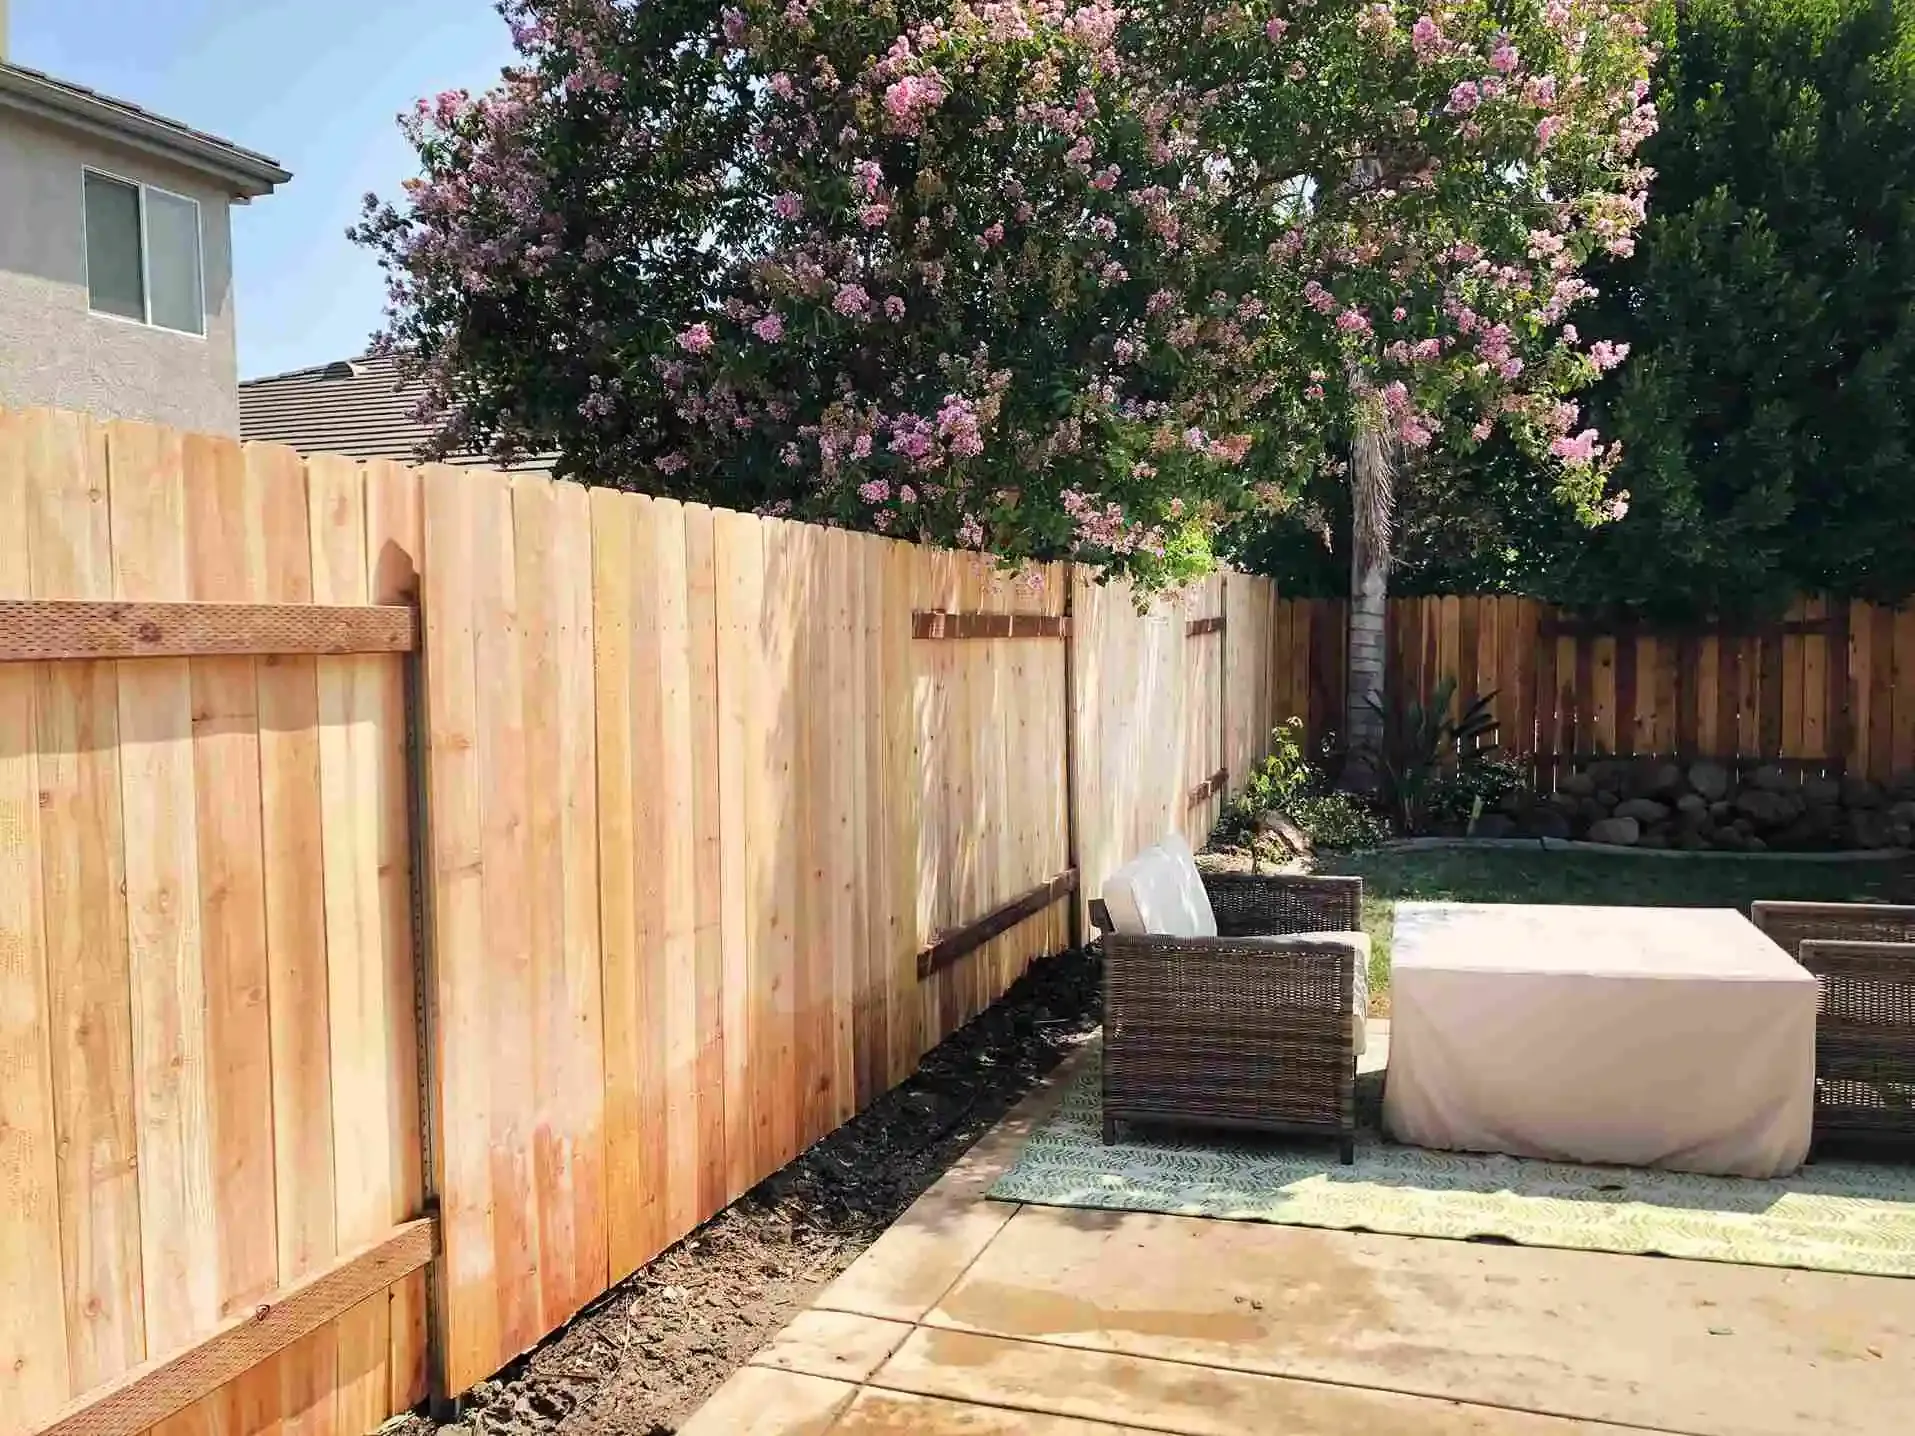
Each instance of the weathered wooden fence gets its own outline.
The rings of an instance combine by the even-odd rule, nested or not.
[[[1060,565],[1015,582],[978,557],[513,474],[353,462],[36,411],[0,418],[0,802],[0,1436],[247,1436],[274,1431],[356,1436],[433,1389],[453,1394],[493,1371],[911,1071],[922,1054],[1075,932],[1075,898],[1141,844],[1177,828],[1200,840],[1292,701],[1296,635],[1268,582],[1230,574],[1151,610]]]
[[[1391,700],[1428,697],[1445,677],[1455,677],[1461,702],[1492,691],[1504,749],[1535,763],[1542,782],[1600,755],[1649,754],[1776,762],[1818,772],[1845,772],[1883,778],[1915,769],[1915,609],[1805,598],[1772,623],[1670,630],[1589,622],[1524,597],[1492,596],[1399,597],[1390,603],[1388,632]],[[1313,736],[1342,725],[1342,601],[1287,600],[1277,603],[1277,650],[1297,655],[1285,668],[1310,696],[1288,693],[1283,708],[1309,718]],[[1286,647],[1285,634],[1309,633],[1308,645]]]

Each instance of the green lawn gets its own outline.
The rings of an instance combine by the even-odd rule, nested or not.
[[[1584,853],[1446,850],[1321,855],[1317,871],[1362,876],[1365,885],[1364,924],[1373,941],[1371,991],[1376,995],[1387,991],[1394,905],[1398,899],[1615,905],[1732,907],[1745,912],[1753,900],[1915,902],[1915,862],[1815,863],[1768,859],[1676,859]]]

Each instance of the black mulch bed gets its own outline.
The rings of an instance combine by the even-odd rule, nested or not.
[[[417,1414],[398,1418],[385,1429],[394,1436],[666,1436],[867,1247],[973,1143],[1094,1030],[1101,1013],[1101,967],[1094,955],[1074,951],[1037,963],[1000,1002],[928,1053],[915,1075],[587,1308],[534,1351],[467,1395],[461,1421],[440,1426]]]

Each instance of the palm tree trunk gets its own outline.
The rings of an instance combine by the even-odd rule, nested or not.
[[[1394,509],[1394,460],[1388,435],[1368,424],[1358,432],[1352,451],[1352,560],[1347,659],[1347,713],[1349,748],[1354,755],[1376,750],[1383,737],[1383,718],[1370,702],[1382,703],[1386,678],[1385,634]],[[1368,765],[1359,760],[1351,765],[1353,783],[1368,787]]]

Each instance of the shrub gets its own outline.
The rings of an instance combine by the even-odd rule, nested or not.
[[[1332,790],[1324,772],[1304,754],[1304,721],[1294,716],[1271,732],[1269,755],[1254,769],[1242,790],[1226,806],[1216,832],[1221,839],[1254,847],[1260,818],[1273,811],[1283,814],[1316,845],[1334,849],[1371,847],[1388,835],[1387,826],[1357,797]]]

